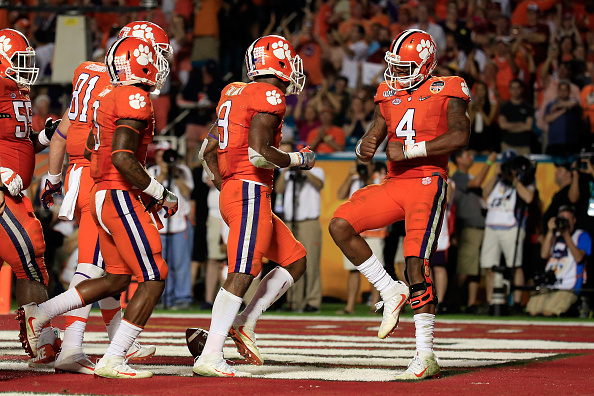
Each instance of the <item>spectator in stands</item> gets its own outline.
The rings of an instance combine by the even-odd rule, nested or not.
[[[351,8],[350,18],[340,23],[338,27],[338,31],[341,36],[344,37],[348,35],[352,35],[352,30],[353,26],[359,26],[363,29],[362,33],[361,33],[363,37],[370,32],[372,22],[367,18],[365,16],[365,7],[364,3],[355,2]]]
[[[590,138],[587,144],[591,143],[591,137],[594,132],[594,82],[590,82],[590,83],[583,87],[581,91],[580,98],[580,102],[582,109],[583,118],[586,128],[585,128],[590,134]],[[588,65],[588,74],[592,77],[594,77],[594,63],[590,62]]]
[[[374,116],[365,110],[363,98],[359,96],[354,96],[351,102],[351,105],[348,111],[344,126],[344,133],[346,137],[346,151],[353,150],[359,140],[366,132]]]
[[[471,102],[468,108],[468,112],[471,122],[471,135],[468,147],[473,151],[485,154],[492,151],[499,151],[499,143],[500,131],[496,121],[496,117],[499,111],[499,105],[497,101],[492,99],[488,92],[488,87],[484,82],[478,81],[474,86],[475,92]]]
[[[545,226],[551,218],[556,216],[559,210],[563,206],[568,206],[572,205],[569,195],[571,187],[577,191],[578,188],[579,176],[573,177],[573,165],[567,157],[565,158],[560,158],[555,164],[556,168],[555,171],[554,180],[559,189],[554,195],[549,206],[543,216],[543,222]]]
[[[294,311],[319,312],[322,300],[322,293],[320,271],[320,267],[322,232],[319,218],[321,211],[321,191],[324,186],[325,174],[322,168],[315,167],[308,171],[304,171],[296,167],[282,169],[279,177],[275,179],[275,186],[278,194],[283,194],[284,220],[293,233],[296,239],[302,243],[307,252],[307,268],[305,274],[293,285],[289,291],[287,299],[290,305],[290,309]]]
[[[452,179],[456,184],[455,207],[459,209],[456,212],[456,220],[459,225],[457,230],[458,252],[456,274],[458,288],[461,290],[467,282],[468,297],[466,303],[466,313],[478,313],[477,294],[479,286],[479,263],[480,251],[483,240],[485,225],[485,216],[484,212],[485,202],[482,196],[482,185],[497,156],[495,152],[490,153],[485,163],[480,169],[476,176],[470,175],[469,170],[474,163],[473,155],[465,148],[452,153],[452,160],[457,168],[456,172],[452,175]]]
[[[409,8],[407,4],[403,4],[398,8],[398,13],[397,20],[390,25],[391,36],[394,37],[403,31],[409,28],[412,23],[411,18],[411,13]]]
[[[493,175],[486,183],[483,189],[483,196],[487,201],[487,212],[485,222],[485,231],[480,259],[481,267],[486,270],[486,300],[491,305],[494,277],[493,268],[500,266],[500,256],[504,255],[506,266],[512,269],[513,285],[524,286],[524,275],[521,267],[523,256],[523,246],[526,233],[525,228],[527,206],[533,201],[535,194],[535,186],[533,177],[526,178],[526,162],[531,163],[527,158],[518,156],[512,149],[503,153],[501,166],[497,166]],[[513,298],[515,309],[518,309],[522,295],[521,290],[515,290]]]
[[[350,96],[347,90],[348,79],[343,76],[338,76],[335,81],[333,89],[328,92],[327,94],[334,110],[334,115],[333,124],[339,127],[343,127],[351,102]]]
[[[584,230],[576,229],[576,220],[574,209],[569,206],[561,206],[559,210],[557,216],[550,218],[547,224],[548,230],[544,238],[541,249],[541,258],[547,260],[545,271],[549,276],[545,277],[546,283],[539,293],[531,297],[526,308],[527,312],[533,316],[541,314],[545,316],[559,316],[567,312],[573,304],[577,302],[579,293],[583,283],[585,264],[591,254],[592,242],[590,235]]]
[[[532,128],[534,117],[534,111],[531,105],[522,99],[523,89],[523,83],[516,79],[511,81],[509,85],[510,99],[501,106],[499,118],[499,125],[502,129],[501,140],[501,150],[513,149],[520,155],[530,154],[534,135]]]
[[[345,200],[349,198],[358,190],[370,184],[378,183],[382,180],[374,179],[374,166],[373,162],[363,163],[357,159],[350,167],[346,178],[339,187],[337,193],[338,200]],[[339,314],[353,314],[355,310],[355,306],[360,286],[360,273],[347,257],[343,255],[343,265],[345,270],[349,271],[347,283],[347,302],[346,307],[336,312]],[[373,253],[379,258],[383,258],[384,240],[386,233],[386,228],[381,229],[366,231],[361,234],[370,247]],[[373,287],[371,289],[372,299],[375,303],[379,301],[379,292]]]
[[[411,29],[420,29],[430,34],[433,38],[435,42],[437,47],[437,51],[438,55],[445,50],[446,44],[445,34],[443,29],[441,26],[430,21],[429,9],[427,5],[422,3],[416,8],[417,14],[417,22],[410,26]]]
[[[320,114],[320,119],[321,123],[319,127],[311,130],[308,135],[307,142],[311,149],[317,153],[331,153],[344,150],[345,146],[345,133],[343,129],[332,124],[334,113],[330,107],[325,107]]]
[[[59,118],[59,117],[51,112],[50,109],[51,100],[49,96],[45,94],[41,94],[36,97],[33,103],[33,114],[32,123],[33,131],[42,131],[45,127],[45,122],[48,117],[51,117],[53,121]]]
[[[188,223],[187,218],[190,213],[190,194],[194,186],[191,170],[185,165],[178,162],[179,157],[176,151],[170,149],[168,143],[157,147],[155,158],[156,164],[148,169],[149,174],[164,186],[172,191],[179,198],[179,210],[173,217],[165,219],[163,210],[159,210],[159,217],[164,227],[159,230],[163,247],[163,256],[169,266],[169,273],[161,300],[164,305],[173,309],[189,309],[192,301],[191,290],[191,243],[188,233]]]
[[[547,24],[542,22],[539,18],[539,7],[535,2],[528,5],[526,13],[527,19],[527,23],[520,28],[521,37],[529,43],[530,43],[534,52],[534,59],[536,64],[539,64],[544,61],[547,55],[547,48],[549,41],[549,36],[550,32]]]
[[[550,155],[563,156],[569,156],[579,151],[580,124],[581,116],[581,111],[578,100],[570,97],[570,85],[568,81],[561,81],[558,85],[558,96],[556,100],[548,104],[545,110],[544,120],[548,125],[548,129],[546,153]]]
[[[305,105],[307,94],[304,92],[298,96],[293,115],[298,132],[297,141],[306,142],[310,133],[310,132],[320,126],[321,123],[319,119],[317,109],[314,105],[310,104]]]
[[[519,70],[515,60],[515,55],[512,50],[509,42],[501,38],[498,38],[495,43],[493,60],[496,64],[498,69],[496,77],[497,81],[497,88],[501,98],[504,101],[510,100],[511,95],[509,87],[511,82],[517,77]]]
[[[455,41],[463,51],[469,51],[472,47],[471,34],[471,30],[467,28],[465,20],[459,19],[458,1],[449,0],[447,4],[446,19],[439,25],[441,25],[445,34],[453,34]]]
[[[368,54],[368,45],[365,39],[365,30],[363,26],[359,24],[353,24],[350,29],[348,40],[344,39],[337,31],[333,31],[333,35],[346,54],[343,61],[341,74],[348,78],[349,82],[349,88],[353,88],[358,87],[360,75],[360,63],[366,59]]]
[[[326,44],[319,36],[315,34],[313,29],[314,23],[314,19],[312,15],[307,15],[303,22],[302,30],[294,35],[291,40],[294,43],[297,54],[302,58],[304,70],[307,74],[308,83],[312,86],[321,86],[323,82],[324,78],[322,70],[322,55],[326,48]],[[290,36],[285,33],[286,37]]]

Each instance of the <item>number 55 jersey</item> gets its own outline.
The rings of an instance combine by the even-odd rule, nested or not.
[[[447,108],[450,98],[459,98],[470,102],[470,92],[464,80],[456,76],[451,77],[430,77],[414,91],[395,91],[390,89],[384,81],[378,87],[375,99],[387,124],[389,142],[399,141],[406,145],[412,145],[418,142],[432,140],[448,131],[447,118]],[[434,173],[438,172],[443,179],[447,180],[447,166],[449,154],[415,158],[408,160],[388,163],[388,177],[407,178],[430,177]]]

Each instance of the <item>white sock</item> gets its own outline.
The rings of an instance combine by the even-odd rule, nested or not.
[[[121,307],[120,300],[113,297],[108,297],[99,301],[98,304],[101,310],[102,315],[110,341],[113,339],[120,325],[122,318],[122,312]]]
[[[250,327],[255,328],[255,323],[265,311],[285,293],[293,284],[294,280],[291,274],[283,267],[278,266],[270,271],[260,283],[251,301],[241,314],[238,322],[242,324],[246,324]]]
[[[230,328],[234,321],[241,306],[242,298],[234,295],[221,287],[214,301],[213,305],[211,323],[208,336],[202,354],[205,355],[215,353],[221,353]]]
[[[417,354],[420,355],[433,354],[434,329],[435,315],[427,313],[422,313],[420,314],[415,314],[414,318],[416,333],[415,331],[416,342],[416,346]]]
[[[84,303],[76,288],[71,288],[65,292],[39,305],[39,306],[46,314],[50,320],[71,310],[78,308],[83,307]]]
[[[365,262],[356,267],[382,295],[383,299],[383,292],[384,292],[394,286],[396,283],[385,270],[381,263],[373,253]]]
[[[105,353],[104,357],[110,356],[114,356],[125,357],[128,350],[141,332],[144,329],[125,320],[122,320],[120,325],[113,339],[110,343],[108,348]]]
[[[66,318],[64,334],[62,342],[62,349],[75,348],[82,348],[82,346],[87,320],[93,305],[88,305],[83,307],[69,311],[65,314]],[[93,278],[97,278],[103,275],[104,271],[100,268],[92,264],[84,263],[79,263],[69,286],[69,290],[73,288],[81,282],[87,279]]]

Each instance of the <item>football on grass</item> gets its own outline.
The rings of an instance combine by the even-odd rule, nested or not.
[[[203,349],[205,345],[208,334],[206,330],[199,328],[188,328],[186,331],[186,339],[188,348],[193,357],[195,358],[201,354]]]

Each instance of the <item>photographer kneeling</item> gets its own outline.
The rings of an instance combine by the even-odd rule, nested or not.
[[[591,238],[587,232],[579,229],[575,229],[576,219],[573,207],[565,205],[559,208],[557,217],[551,218],[547,224],[548,230],[544,238],[541,249],[541,257],[547,260],[543,279],[544,287],[536,294],[531,297],[526,308],[527,312],[533,316],[541,314],[545,316],[558,316],[568,311],[571,306],[576,302],[583,282],[584,267],[588,257],[591,253]]]

